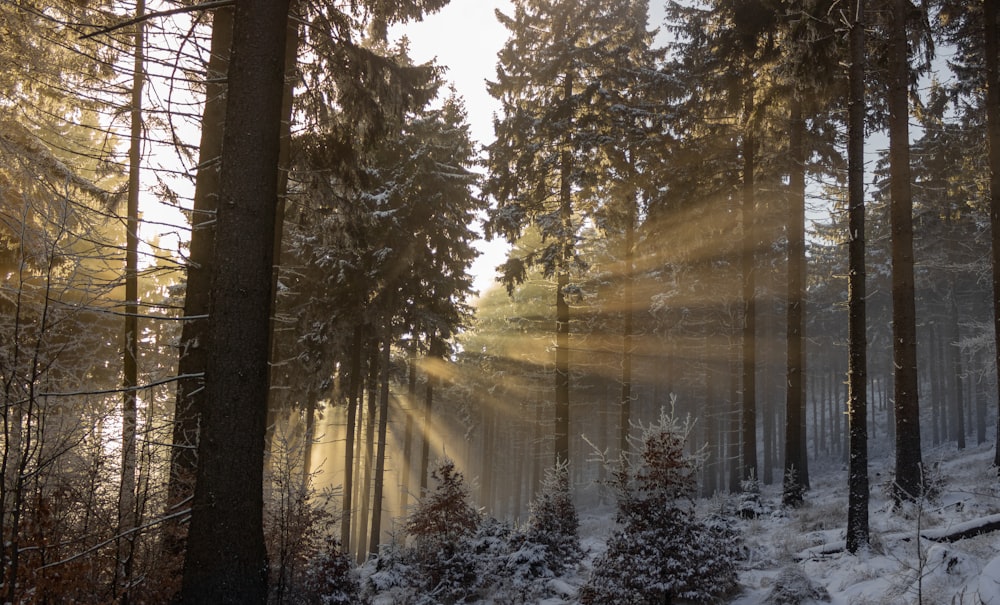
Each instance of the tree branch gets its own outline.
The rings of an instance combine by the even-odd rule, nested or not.
[[[211,10],[227,6],[231,6],[235,4],[235,0],[211,0],[200,4],[161,11],[152,12],[121,22],[117,24],[99,29],[91,33],[81,36],[81,39],[87,39],[119,30],[132,25],[156,18],[170,16],[176,14]]]

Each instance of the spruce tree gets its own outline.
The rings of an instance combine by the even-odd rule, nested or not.
[[[685,425],[663,412],[658,423],[646,427],[638,444],[637,459],[615,471],[613,484],[618,496],[617,526],[608,541],[608,550],[594,562],[593,574],[581,591],[581,602],[588,604],[612,603],[631,604],[672,603],[675,599],[703,603],[713,602],[736,586],[735,546],[739,541],[737,535],[726,526],[715,526],[697,518],[694,503],[697,485],[698,461],[685,451],[690,425]]]

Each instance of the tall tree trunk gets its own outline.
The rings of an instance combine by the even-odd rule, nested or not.
[[[429,463],[432,426],[432,414],[434,394],[434,389],[437,381],[435,364],[442,353],[442,345],[436,334],[430,335],[430,341],[427,359],[428,367],[422,426],[422,446],[420,466],[420,497],[424,496],[428,486]]]
[[[131,136],[129,154],[128,194],[127,199],[124,326],[123,345],[122,464],[119,491],[118,514],[118,539],[115,595],[122,588],[120,603],[126,605],[130,602],[135,537],[132,531],[137,523],[136,493],[137,451],[136,447],[138,367],[138,247],[140,175],[143,125],[142,99],[145,76],[144,52],[145,40],[144,22],[140,20],[135,26],[132,88],[131,93]],[[137,0],[135,11],[137,18],[143,18],[145,11],[145,0]]]
[[[635,225],[637,216],[636,207],[637,200],[633,191],[628,204],[624,238],[623,305],[623,330],[619,429],[620,429],[619,441],[620,451],[627,451],[631,417],[632,385],[633,312]],[[628,459],[622,458],[623,463]]]
[[[198,451],[198,469],[182,583],[181,602],[187,604],[264,604],[267,597],[267,561],[262,522],[263,510],[263,456],[268,387],[269,327],[274,224],[276,207],[281,104],[284,79],[284,54],[288,0],[243,0],[235,5],[231,66],[228,73],[229,88],[219,190],[220,194],[213,265],[227,270],[215,272],[211,281],[212,311],[208,327],[209,356],[205,382],[207,406],[203,409]]]
[[[565,242],[557,270],[555,373],[555,406],[554,445],[555,463],[557,467],[569,461],[569,309],[565,291],[568,285],[568,276],[570,257],[569,244]],[[566,231],[570,230],[570,178],[569,173],[572,169],[572,155],[567,149],[562,152],[561,173],[560,214]]]
[[[365,438],[362,475],[361,494],[359,499],[360,509],[357,532],[358,538],[358,563],[363,562],[367,553],[366,542],[368,534],[374,455],[375,426],[377,407],[379,356],[378,337],[372,337],[369,342],[369,349],[368,353],[369,361],[368,371],[367,406],[365,426]]]
[[[753,131],[754,87],[752,81],[747,80],[744,95],[744,115],[742,151],[743,156],[742,221],[743,237],[741,259],[744,312],[742,351],[742,474],[743,479],[759,478],[757,461],[756,354],[756,293],[754,261],[756,241],[754,181],[756,143]]]
[[[569,414],[570,410],[569,377],[569,345],[570,313],[565,291],[568,285],[569,267],[572,256],[572,194],[571,185],[574,166],[573,156],[570,148],[564,148],[561,153],[559,170],[560,174],[559,213],[562,226],[560,235],[562,249],[559,256],[557,269],[556,314],[555,381],[555,403],[554,450],[556,467],[569,462]],[[563,99],[568,100],[573,95],[574,78],[572,73],[567,73],[564,80]]]
[[[356,325],[352,340],[349,376],[349,387],[344,462],[344,473],[341,530],[341,546],[344,552],[349,552],[351,544],[352,500],[353,492],[354,464],[354,450],[357,437],[357,423],[358,403],[361,386],[361,362],[363,343],[363,329],[361,325]]]
[[[192,496],[197,462],[197,449],[200,413],[204,405],[204,374],[208,358],[206,339],[209,307],[209,290],[212,271],[212,251],[214,243],[215,219],[219,193],[219,163],[221,159],[226,105],[226,75],[228,71],[232,38],[233,8],[223,6],[214,12],[210,54],[206,72],[206,96],[203,110],[199,161],[194,191],[184,307],[184,321],[181,332],[178,375],[172,437],[173,442],[167,502],[169,510],[180,506]],[[167,534],[167,548],[172,554],[180,555],[183,548],[184,527],[173,523]]]
[[[848,300],[848,414],[850,442],[848,489],[849,493],[846,547],[849,552],[856,553],[869,542],[869,481],[868,477],[866,376],[867,370],[865,233],[864,175],[865,99],[865,25],[864,0],[855,0],[850,32],[850,57],[848,113],[848,233],[849,251]]]
[[[894,387],[895,402],[896,448],[894,500],[915,500],[922,492],[922,473],[916,335],[911,180],[909,137],[908,87],[910,71],[907,31],[907,19],[911,9],[910,0],[895,0],[890,37],[889,84],[889,113],[891,201],[890,207],[892,272]]]
[[[388,415],[389,407],[389,375],[391,356],[391,331],[387,328],[383,340],[380,366],[379,393],[378,441],[374,475],[374,487],[371,528],[369,546],[369,556],[377,555],[381,534],[381,520],[383,508],[383,496]]]
[[[1000,33],[998,33],[998,17],[1000,0],[984,0],[984,44],[986,83],[986,105],[989,147],[990,183],[990,221],[991,225],[993,305],[995,348],[996,383],[998,391],[998,404],[1000,404],[1000,59],[997,54],[1000,50]],[[1000,475],[1000,414],[998,414],[995,451],[993,464]]]
[[[417,349],[415,339],[410,342],[408,354],[408,366],[407,405],[404,434],[404,442],[402,456],[402,476],[400,492],[400,509],[403,515],[407,515],[411,473],[411,455],[413,432],[417,379],[416,362]]]
[[[729,424],[728,435],[729,493],[736,493],[740,491],[743,471],[740,461],[741,433],[741,403],[739,399],[740,374],[741,352],[734,334],[730,334],[729,348],[728,373],[730,377],[728,392],[729,392],[728,402]]]
[[[959,321],[958,293],[954,278],[952,278],[950,292],[950,307],[948,315],[950,326],[950,339],[945,345],[951,357],[951,374],[954,385],[951,395],[953,399],[952,408],[952,433],[956,443],[957,449],[962,450],[966,448],[965,433],[965,418],[964,411],[965,399],[963,383],[963,373],[962,354],[959,344],[961,340],[961,333]]]
[[[270,313],[270,336],[271,384],[276,383],[274,369],[282,366],[276,341],[278,309],[278,283],[280,275],[283,236],[286,211],[290,167],[292,108],[297,77],[295,72],[299,42],[299,17],[289,14],[286,20],[286,34],[284,54],[285,61],[284,68],[285,73],[281,107],[281,129],[279,147],[277,199],[273,237],[272,297]],[[270,476],[272,443],[280,410],[275,402],[269,400],[265,441],[265,454],[266,476]],[[298,0],[291,0],[290,9],[298,4]]]
[[[804,354],[803,347],[803,300],[805,288],[805,156],[803,137],[805,129],[801,101],[795,92],[792,97],[789,134],[790,176],[789,190],[790,208],[788,223],[787,359],[784,485],[783,501],[785,505],[798,506],[802,501],[802,493],[807,487],[807,464],[806,441],[801,429],[805,419],[805,391],[803,377]]]

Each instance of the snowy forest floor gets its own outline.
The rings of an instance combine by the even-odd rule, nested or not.
[[[732,605],[832,603],[836,605],[1000,605],[1000,530],[950,542],[941,538],[967,527],[1000,520],[1000,484],[992,467],[993,443],[988,443],[959,452],[952,445],[923,453],[930,479],[940,487],[940,494],[930,502],[893,509],[885,487],[893,465],[891,457],[871,460],[870,548],[856,556],[843,551],[847,513],[847,465],[812,469],[811,488],[802,507],[790,510],[780,508],[780,485],[762,486],[762,502],[771,511],[755,519],[740,521],[746,556],[739,575],[741,591],[727,601]],[[548,588],[558,595],[542,601],[540,605],[562,605],[576,603],[575,593],[585,582],[614,525],[614,506],[580,512],[580,535],[587,557],[573,572],[552,580]],[[722,496],[698,502],[701,514],[732,512],[736,504],[734,497]]]

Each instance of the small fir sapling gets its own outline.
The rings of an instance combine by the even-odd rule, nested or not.
[[[360,588],[356,568],[351,557],[342,551],[339,540],[330,538],[328,545],[309,561],[304,574],[302,590],[305,603],[320,605],[351,605],[359,601]]]
[[[696,518],[694,501],[698,460],[686,454],[684,448],[690,426],[662,412],[659,422],[645,428],[638,444],[638,457],[629,465],[623,465],[614,471],[613,485],[618,497],[617,528],[609,538],[607,552],[595,561],[592,575],[580,593],[581,602],[588,605],[606,603],[633,604],[671,603],[674,599],[699,603],[715,601],[735,587],[737,578],[733,547],[738,545],[738,536],[727,526],[710,525]]]
[[[540,492],[529,508],[529,519],[526,531],[528,541],[544,545],[554,573],[558,573],[566,567],[579,561],[583,556],[578,534],[579,526],[579,519],[570,494],[569,483],[568,463],[562,462],[547,471]]]
[[[768,509],[762,502],[759,482],[755,474],[751,474],[751,476],[745,479],[740,482],[741,489],[738,497],[737,508],[737,514],[741,517],[747,519],[752,519],[760,517],[768,513]]]
[[[420,501],[406,523],[406,534],[413,540],[406,551],[419,578],[423,595],[435,602],[451,603],[460,602],[476,592],[484,579],[480,577],[473,540],[481,521],[481,515],[472,505],[462,474],[456,471],[453,461],[446,460],[431,474],[437,486]]]

